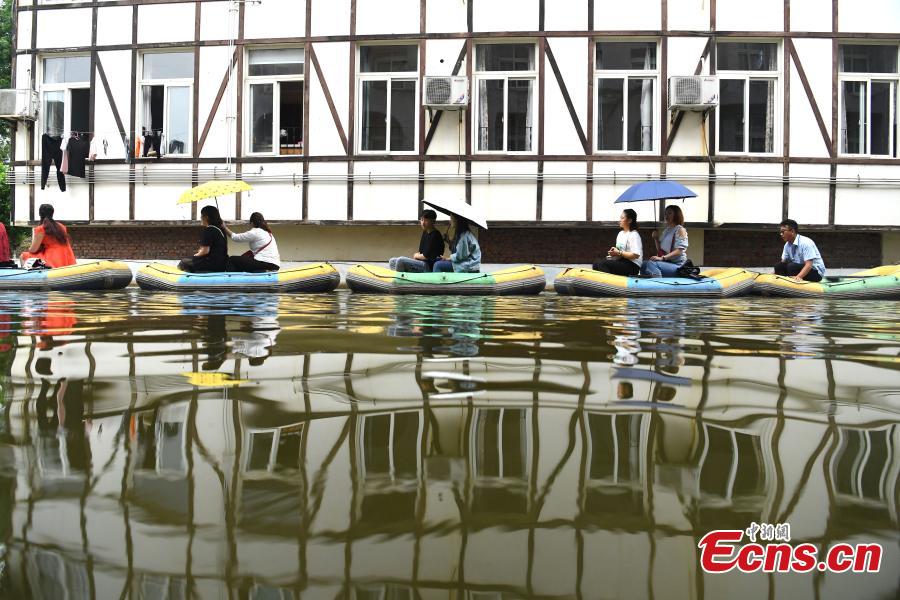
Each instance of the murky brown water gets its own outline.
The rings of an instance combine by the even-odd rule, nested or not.
[[[468,598],[479,600],[531,597],[602,598],[893,598],[898,595],[900,462],[900,303],[760,300],[682,301],[497,298],[364,297],[342,293],[318,297],[127,293],[0,295],[0,370],[4,408],[0,444],[0,530],[3,538],[1,592],[12,598]],[[753,522],[790,523],[792,542],[883,544],[880,574],[703,574],[696,543],[713,528],[743,529]]]

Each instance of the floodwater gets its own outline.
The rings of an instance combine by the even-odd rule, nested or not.
[[[895,598],[900,592],[898,514],[900,479],[900,303],[757,299],[672,301],[562,298],[549,293],[533,298],[456,298],[361,296],[344,292],[319,296],[152,294],[130,290],[122,293],[0,295],[0,366],[3,408],[0,426],[0,594],[17,598],[351,598],[364,599],[463,598]],[[790,544],[882,544],[879,573],[707,574],[700,567],[698,541],[714,529],[745,529],[754,523],[789,524]]]

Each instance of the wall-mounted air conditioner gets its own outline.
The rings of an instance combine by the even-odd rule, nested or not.
[[[719,97],[719,82],[717,76],[676,76],[670,77],[668,83],[669,87],[668,94],[669,110],[700,111],[706,111],[718,105]]]
[[[0,92],[0,119],[20,121],[29,120],[34,121],[37,117],[39,104],[39,100],[37,92],[26,89],[2,89]]]
[[[445,110],[459,110],[467,107],[469,99],[468,79],[463,76],[425,76],[424,81],[425,88],[423,105],[429,108]]]

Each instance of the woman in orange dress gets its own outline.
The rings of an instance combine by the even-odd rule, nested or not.
[[[65,226],[53,219],[54,209],[50,204],[42,204],[39,208],[39,216],[42,224],[33,229],[32,244],[28,251],[21,253],[20,258],[23,266],[29,258],[39,258],[50,267],[57,268],[76,264],[75,256],[70,243],[70,239]]]

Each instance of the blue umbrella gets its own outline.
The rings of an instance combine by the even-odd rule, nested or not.
[[[620,203],[674,199],[691,197],[695,197],[698,195],[681,184],[672,180],[657,180],[643,182],[630,186],[614,203]]]

